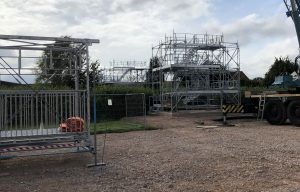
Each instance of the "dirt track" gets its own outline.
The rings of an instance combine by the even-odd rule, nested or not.
[[[0,162],[0,191],[6,192],[13,191],[51,191],[55,192],[62,191],[185,191],[300,191],[300,129],[287,125],[278,127],[270,126],[264,122],[256,122],[252,120],[235,121],[236,127],[226,127],[210,129],[196,128],[195,122],[199,118],[173,118],[166,116],[162,117],[149,117],[148,121],[164,129],[160,130],[107,135],[107,146],[105,156],[106,168],[86,168],[85,165],[91,162],[92,158],[90,154],[80,155],[62,155],[54,157],[36,157],[17,159]],[[99,135],[99,142],[102,141],[103,135]],[[210,120],[207,124],[213,124]]]

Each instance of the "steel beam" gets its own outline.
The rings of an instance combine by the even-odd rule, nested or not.
[[[47,41],[53,41],[60,42],[58,41],[64,42],[68,42],[81,43],[86,44],[99,43],[101,42],[97,39],[88,39],[76,38],[58,37],[51,37],[33,36],[28,36],[10,35],[1,35],[0,33],[0,39],[5,40],[30,40]]]

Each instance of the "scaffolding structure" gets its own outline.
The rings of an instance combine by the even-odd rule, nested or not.
[[[174,33],[170,36],[165,36],[165,39],[152,48],[152,57],[156,62],[150,71],[152,80],[153,98],[153,107],[157,110],[166,110],[175,111],[185,109],[216,108],[225,103],[240,104],[240,55],[238,43],[229,43],[224,41],[223,35],[194,34],[180,33]]]
[[[147,63],[143,61],[117,61],[113,60],[115,61],[110,62],[110,67],[101,69],[100,71],[102,82],[103,83],[113,83],[117,84],[136,83],[143,83],[146,81],[146,77],[148,69],[147,67]]]
[[[9,87],[0,91],[0,159],[1,153],[10,152],[18,152],[25,151],[24,154],[18,154],[18,156],[25,156],[30,155],[26,151],[37,149],[72,148],[70,152],[93,152],[94,149],[90,133],[90,92],[89,77],[90,71],[89,46],[95,43],[99,43],[98,39],[83,39],[63,37],[20,36],[10,35],[0,35],[0,72],[1,76],[8,80],[20,85],[20,89],[15,89],[7,90]],[[45,90],[45,85],[53,84],[53,78],[68,76],[73,79],[74,87],[62,90]],[[81,131],[67,130],[62,131],[58,129],[61,123],[71,117],[75,117],[83,120],[83,127]],[[44,76],[38,85],[32,86],[32,84],[37,75]],[[85,81],[80,83],[79,74],[85,74]]]

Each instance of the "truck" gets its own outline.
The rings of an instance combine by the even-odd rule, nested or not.
[[[300,84],[299,69],[297,78],[291,81],[291,78],[287,78],[282,75],[275,78],[275,84],[278,84],[279,80],[284,85],[289,86],[290,90],[284,91],[265,91],[261,93],[257,93],[245,92],[245,98],[251,99],[257,103],[258,114],[258,118],[265,118],[270,124],[275,125],[279,125],[283,124],[288,120],[294,125],[300,127]],[[300,48],[300,0],[283,0],[287,9],[286,16],[292,18],[295,27],[298,40],[298,44]],[[295,63],[299,65],[300,53],[295,59]]]

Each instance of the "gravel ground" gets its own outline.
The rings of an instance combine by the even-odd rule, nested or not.
[[[300,130],[290,125],[278,126],[271,126],[264,122],[257,122],[253,120],[245,120],[233,121],[236,127],[196,128],[197,124],[195,122],[201,120],[194,115],[194,117],[174,118],[167,116],[153,116],[147,118],[147,123],[161,128],[160,130],[135,132],[118,134],[108,134],[104,161],[108,164],[104,167],[88,168],[84,165],[92,162],[92,156],[88,154],[63,155],[46,157],[34,157],[0,161],[0,191],[6,192],[15,191],[51,191],[55,192],[62,191],[128,191],[132,192],[139,191],[237,191],[300,191],[300,140]],[[99,148],[103,142],[103,135],[98,135]],[[217,123],[205,119],[205,124],[212,125]]]

